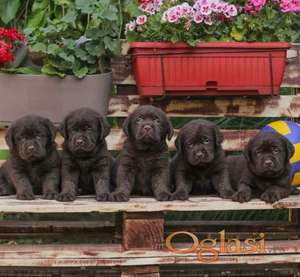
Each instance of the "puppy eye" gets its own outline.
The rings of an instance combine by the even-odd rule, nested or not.
[[[42,138],[40,136],[36,136],[36,139],[39,140]]]
[[[160,121],[157,117],[155,120],[154,118],[154,122],[158,124],[160,123]]]
[[[140,117],[136,119],[136,123],[141,123],[143,120],[144,119]]]
[[[187,147],[190,148],[191,148],[195,145],[192,143],[187,143]]]
[[[277,154],[281,151],[277,148],[273,148],[272,151],[274,154]]]
[[[86,130],[91,130],[92,129],[91,126],[87,125],[83,128]]]
[[[209,139],[206,137],[202,139],[202,143],[204,144],[208,144],[209,143]]]
[[[261,150],[257,150],[254,152],[258,155],[262,153]]]

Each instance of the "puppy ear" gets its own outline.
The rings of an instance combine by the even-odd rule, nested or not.
[[[131,113],[125,120],[123,123],[122,128],[127,137],[129,137],[130,129],[130,125],[132,117]]]
[[[183,133],[179,132],[175,140],[175,146],[178,152],[178,153],[182,153],[183,152],[182,141],[182,134]]]
[[[168,140],[172,140],[170,139],[172,138],[174,134],[174,130],[171,122],[169,118],[166,116],[167,128],[167,136]]]
[[[52,144],[53,143],[55,143],[56,134],[57,130],[55,126],[53,124],[49,119],[44,119],[44,125],[47,127],[50,134]]]
[[[286,138],[283,136],[281,136],[281,138],[283,141],[285,145],[286,153],[286,159],[288,162],[293,155],[294,155],[295,151],[294,145]]]
[[[67,131],[67,127],[68,117],[66,117],[61,123],[59,127],[59,131],[64,138],[67,139],[68,136]]]
[[[14,127],[12,126],[10,126],[7,131],[5,137],[6,144],[7,144],[10,149],[13,149],[14,147],[14,137],[13,139]]]
[[[243,153],[244,156],[248,162],[251,162],[252,161],[251,152],[252,145],[253,139],[251,139],[245,147]]]
[[[101,129],[100,140],[102,140],[106,137],[107,137],[110,132],[111,128],[111,127],[107,121],[106,118],[102,117],[100,117],[98,118]]]
[[[215,126],[214,128],[215,144],[217,147],[221,146],[222,142],[223,142],[224,138],[223,134],[218,126]]]

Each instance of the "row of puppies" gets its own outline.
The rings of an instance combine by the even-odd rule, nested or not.
[[[102,116],[93,110],[84,108],[73,111],[65,119],[59,128],[64,137],[63,150],[61,156],[57,152],[55,141],[56,129],[48,119],[32,115],[23,117],[12,124],[7,133],[6,140],[10,150],[10,158],[3,164],[0,174],[0,195],[16,194],[18,199],[27,200],[34,199],[34,194],[42,194],[42,198],[63,201],[73,201],[78,194],[96,194],[97,201],[128,201],[131,195],[155,196],[159,201],[188,199],[189,195],[217,194],[223,198],[230,198],[236,201],[245,202],[256,196],[268,203],[272,203],[291,194],[295,194],[299,191],[291,186],[291,169],[288,161],[294,151],[293,145],[281,135],[270,133],[261,133],[254,137],[245,148],[244,155],[226,158],[222,146],[223,136],[215,124],[204,120],[194,120],[183,127],[178,134],[175,143],[177,151],[170,164],[166,139],[172,139],[173,129],[169,120],[161,110],[149,105],[137,108],[124,122],[123,129],[127,137],[122,151],[115,161],[107,149],[105,138],[110,133],[110,127]]]

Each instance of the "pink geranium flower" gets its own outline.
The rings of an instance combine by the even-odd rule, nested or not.
[[[140,15],[142,16],[138,16],[136,20],[136,24],[139,25],[144,25],[147,21],[147,16],[145,15]]]

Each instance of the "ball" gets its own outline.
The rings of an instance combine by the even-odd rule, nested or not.
[[[297,123],[292,121],[287,121],[279,120],[281,121],[276,121],[271,123],[267,125],[261,129],[263,132],[276,132],[284,136],[285,137],[294,145],[295,151],[294,155],[290,158],[290,163],[292,167],[292,172],[293,176],[292,185],[296,186],[300,185],[300,124]]]

